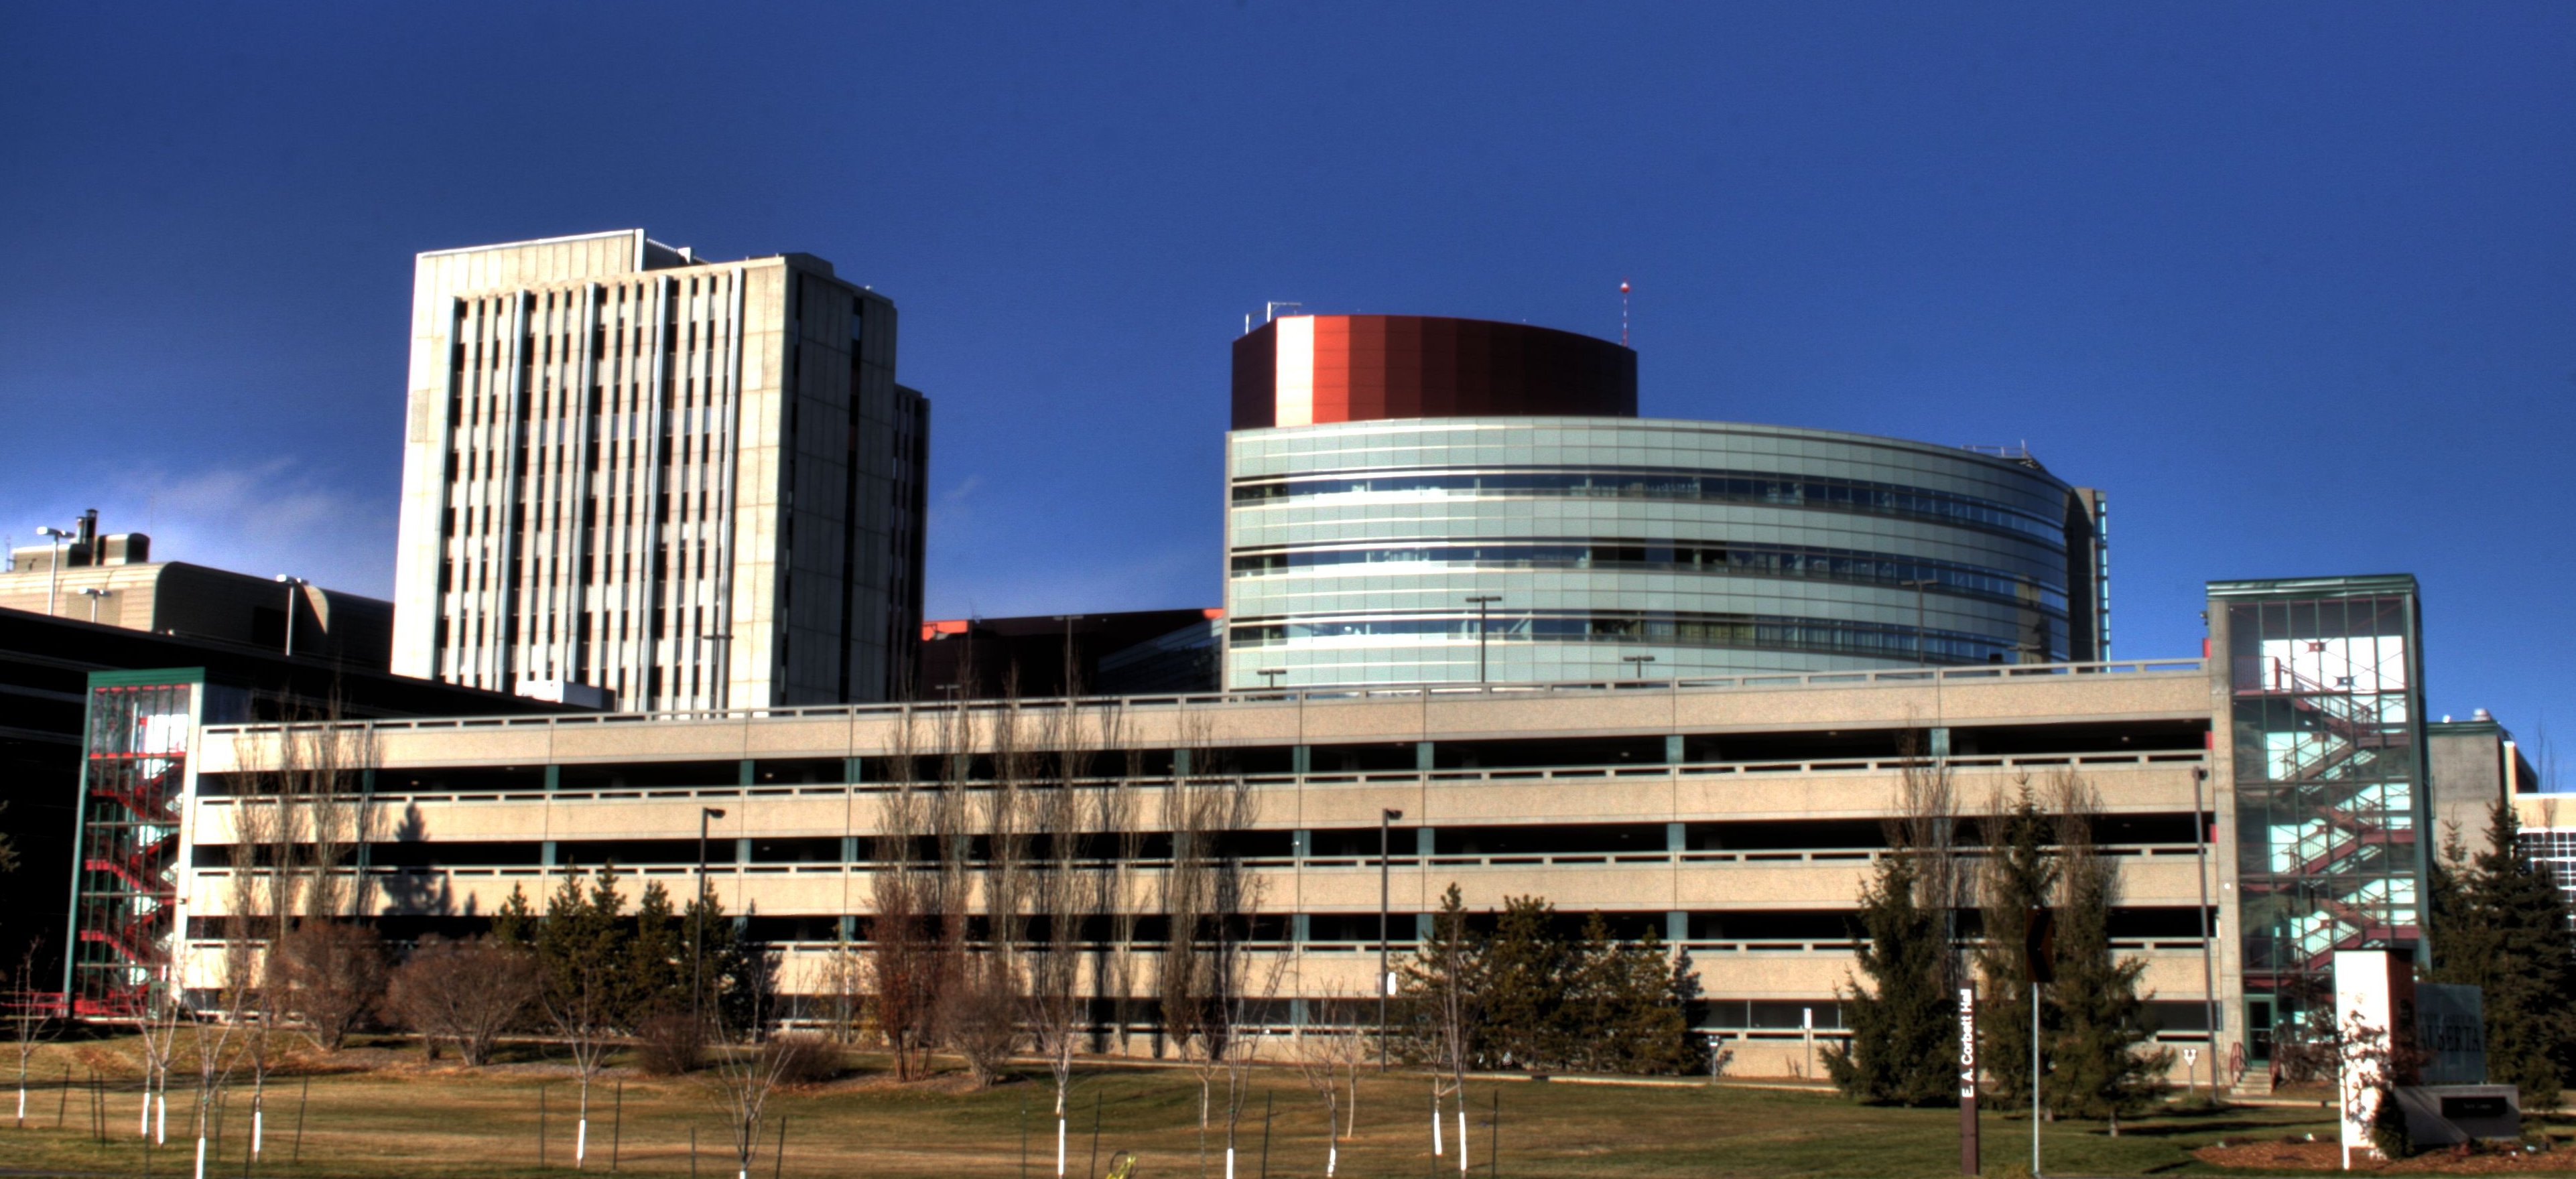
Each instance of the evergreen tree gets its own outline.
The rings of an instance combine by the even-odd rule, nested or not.
[[[2518,846],[2519,824],[2509,802],[2499,801],[2492,810],[2487,846],[2464,866],[2455,840],[2447,855],[2446,882],[2437,876],[2430,980],[2481,987],[2488,1080],[2519,1087],[2526,1105],[2548,1108],[2556,1104],[2565,1070],[2576,1061],[2576,1014],[2567,1007],[2571,991],[2576,991],[2576,946],[2571,946],[2568,907],[2549,869],[2524,858]]]
[[[722,1027],[739,1030],[760,1027],[766,1022],[774,989],[775,961],[767,947],[743,937],[735,919],[727,915],[720,900],[711,893],[701,902],[695,899],[680,917],[678,933],[682,949],[677,968],[682,974],[674,982],[684,997],[692,975],[704,989],[702,1012],[710,1018],[722,1020]]]
[[[1695,985],[1686,963],[1677,960],[1653,931],[1637,942],[1614,941],[1603,919],[1596,913],[1586,925],[1567,1019],[1573,1066],[1591,1071],[1631,1074],[1673,1074],[1691,1067],[1691,1045],[1686,1012],[1688,996]]]
[[[1570,1006],[1578,964],[1577,949],[1558,933],[1555,907],[1538,897],[1508,897],[1492,934],[1482,947],[1482,989],[1479,997],[1484,1031],[1478,1054],[1481,1067],[1566,1068],[1578,1033]]]
[[[505,946],[527,949],[533,948],[537,918],[522,887],[514,883],[512,894],[496,912],[492,920],[491,935],[494,941]]]
[[[1697,994],[1697,981],[1686,955],[1673,956],[1653,934],[1633,943],[1619,942],[1598,913],[1589,918],[1579,938],[1566,938],[1556,909],[1540,897],[1509,897],[1492,935],[1475,934],[1454,885],[1445,893],[1428,939],[1400,972],[1405,1057],[1460,1072],[1467,1068],[1575,1069],[1627,1073],[1671,1073],[1689,1069],[1692,1059],[1686,1012]],[[1463,1044],[1463,1063],[1452,1057],[1452,1042]]]
[[[686,1011],[688,982],[683,972],[683,935],[667,889],[659,882],[650,882],[638,902],[633,934],[628,944],[622,990],[629,1023],[635,1027],[653,1015],[673,1010]]]
[[[1404,1058],[1457,1072],[1478,1065],[1484,1052],[1485,941],[1470,928],[1459,889],[1453,882],[1444,893],[1428,937],[1423,940],[1412,959],[1398,965],[1397,1049]]]
[[[2120,1116],[2141,1113],[2171,1088],[2164,1080],[2175,1055],[2170,1049],[2139,1050],[2152,1036],[2146,1005],[2136,986],[2146,964],[2140,958],[2116,958],[2110,942],[2109,919],[2116,892],[2116,867],[2093,847],[2089,828],[2094,808],[2081,786],[2070,780],[2063,784],[2060,817],[2061,904],[2057,908],[2055,934],[2056,981],[2049,989],[2059,1028],[2048,1044],[2050,1067],[2042,1086],[2053,1114],[2106,1119],[2116,1137]]]
[[[544,918],[535,924],[534,944],[543,976],[543,997],[553,1010],[578,1012],[584,1021],[615,1025],[620,1021],[620,968],[626,965],[620,919],[625,903],[613,865],[601,865],[586,884],[577,872],[568,871],[548,900]]]
[[[1949,950],[1945,913],[1918,903],[1919,862],[1901,850],[1879,858],[1873,879],[1863,888],[1856,923],[1859,967],[1870,981],[1866,989],[1856,982],[1842,995],[1852,1035],[1846,1044],[1827,1048],[1824,1061],[1835,1083],[1845,1094],[1870,1103],[1930,1105],[1956,1098],[1956,998],[1947,988]]]
[[[1984,938],[1976,957],[1982,985],[1978,1006],[1979,1061],[1988,1083],[1987,1098],[2000,1109],[2020,1108],[2030,1094],[2031,966],[2025,949],[2030,909],[2048,906],[2057,889],[2060,868],[2049,846],[2055,824],[2026,780],[2013,804],[1988,817],[1986,834],[1990,849],[1980,881]]]

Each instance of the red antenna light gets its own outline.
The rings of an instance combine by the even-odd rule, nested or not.
[[[1630,343],[1630,326],[1629,299],[1631,288],[1629,281],[1623,278],[1619,287],[1622,298],[1621,317],[1621,345],[1626,348]]]

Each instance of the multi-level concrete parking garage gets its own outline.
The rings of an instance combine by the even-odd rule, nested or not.
[[[2101,842],[2121,858],[2120,947],[2143,957],[2170,1035],[2202,1027],[2201,879],[2224,890],[2224,859],[2207,856],[2194,800],[2221,685],[2196,661],[1776,676],[1643,685],[1290,691],[1192,697],[844,707],[728,714],[374,722],[340,730],[366,751],[361,904],[391,938],[474,930],[517,887],[539,896],[559,873],[611,861],[684,897],[696,888],[702,808],[717,807],[706,882],[752,936],[782,948],[785,990],[811,989],[822,958],[846,938],[864,939],[885,805],[907,776],[895,763],[966,724],[977,734],[966,786],[989,788],[996,727],[1016,722],[1024,735],[1071,716],[1082,741],[1116,765],[1143,765],[1146,826],[1175,781],[1241,780],[1253,814],[1237,844],[1257,881],[1255,935],[1263,953],[1293,955],[1281,997],[1367,992],[1375,961],[1381,814],[1394,809],[1388,866],[1399,954],[1450,883],[1478,910],[1530,893],[1572,912],[1603,912],[1628,931],[1652,927],[1691,953],[1708,1001],[1698,1019],[1710,1031],[1784,1037],[1782,1052],[1806,1052],[1808,1027],[1830,1036],[1852,961],[1846,920],[1896,804],[1910,749],[1936,754],[1970,808],[2024,780],[2077,772],[2102,799]],[[199,923],[227,912],[236,785],[277,762],[278,727],[207,726],[195,757],[180,860],[182,909]],[[219,943],[196,937],[190,979],[209,982]]]

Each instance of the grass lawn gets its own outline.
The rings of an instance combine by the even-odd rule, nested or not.
[[[1471,1081],[1471,1162],[1479,1176],[1932,1176],[1957,1174],[1957,1111],[1867,1109],[1826,1094],[1691,1084],[1654,1087]],[[302,1073],[272,1081],[263,1176],[515,1176],[570,1169],[578,1088],[566,1068],[528,1058],[477,1071],[423,1066],[416,1050],[381,1047],[315,1063],[301,1134],[301,1163],[292,1163]],[[896,1088],[862,1055],[859,1072],[835,1083],[781,1094],[772,1107],[787,1122],[784,1169],[764,1140],[754,1175],[1020,1177],[1025,1126],[1027,1176],[1054,1175],[1051,1093],[1043,1072],[972,1093],[949,1080]],[[141,1175],[146,1155],[135,1133],[139,1089],[131,1040],[52,1044],[39,1055],[25,1128],[0,1118],[0,1171]],[[1076,1085],[1068,1173],[1098,1176],[1116,1151],[1134,1151],[1138,1179],[1200,1175],[1197,1082],[1184,1070],[1108,1067],[1085,1071]],[[735,1170],[713,1098],[690,1079],[646,1079],[620,1067],[595,1087],[589,1170],[606,1170],[613,1136],[619,1173],[689,1174],[691,1129],[699,1134],[698,1172],[713,1178]],[[2268,1108],[2148,1119],[2109,1139],[2098,1122],[2046,1127],[2047,1170],[2055,1175],[2204,1173],[2186,1151],[2217,1138],[2332,1132],[2325,1110]],[[1343,1145],[1341,1174],[1356,1179],[1456,1174],[1455,1140],[1439,1160],[1429,1154],[1428,1082],[1401,1073],[1364,1082],[1358,1139]],[[1263,1176],[1264,1108],[1269,1112],[1267,1175],[1321,1176],[1324,1152],[1321,1106],[1292,1070],[1263,1070],[1238,1134],[1238,1179]],[[1986,1174],[2005,1175],[2027,1167],[2028,1123],[1989,1114],[1984,1121]],[[154,1174],[187,1175],[194,1146],[185,1130],[186,1074],[172,1086],[169,1144],[150,1153]],[[249,1119],[247,1089],[234,1089],[210,1176],[242,1175]],[[108,1145],[90,1134],[88,1068],[104,1077]],[[1222,1177],[1222,1125],[1211,1134],[1206,1175]],[[1093,1110],[1099,1110],[1098,1167],[1091,1165]],[[66,1103],[58,1082],[67,1063],[76,1079]],[[539,1167],[541,1103],[547,1165]],[[623,1082],[622,1119],[610,1106]],[[1490,1114],[1500,1096],[1499,1133]]]

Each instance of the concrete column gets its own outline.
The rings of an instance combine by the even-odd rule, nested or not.
[[[1173,750],[1173,773],[1175,777],[1184,776],[1191,772],[1190,767],[1190,750],[1182,748]]]
[[[1945,725],[1929,729],[1929,757],[1944,758],[1951,756],[1951,729]]]
[[[1311,746],[1300,744],[1292,747],[1292,773],[1301,776],[1311,773],[1312,753]]]
[[[1429,741],[1417,742],[1417,770],[1424,772],[1431,771],[1435,766],[1434,743]]]
[[[845,866],[859,863],[862,837],[856,836],[843,836],[841,843],[841,859]]]
[[[756,764],[752,759],[742,759],[739,764],[739,774],[737,784],[746,787],[756,784],[755,768]]]
[[[1678,734],[1665,736],[1665,764],[1681,764],[1684,760],[1684,738]]]
[[[544,769],[543,790],[548,793],[552,793],[560,789],[560,766],[549,764]]]
[[[1689,940],[1688,915],[1685,911],[1674,910],[1666,912],[1664,940],[1669,944],[1676,945]]]
[[[541,843],[541,861],[544,868],[550,871],[557,866],[557,846],[556,841],[546,840]],[[531,900],[542,901],[541,896]]]
[[[1290,932],[1292,944],[1301,948],[1310,941],[1310,915],[1301,913],[1291,915]]]
[[[1292,832],[1292,858],[1301,861],[1312,856],[1312,831],[1308,829],[1299,829]]]
[[[844,759],[844,773],[843,782],[851,784],[865,782],[864,773],[863,757],[851,756]]]

